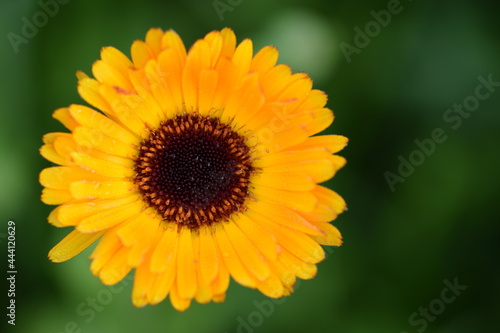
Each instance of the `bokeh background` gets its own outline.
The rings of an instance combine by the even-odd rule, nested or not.
[[[496,1],[456,1],[402,0],[398,7],[395,1],[260,0],[180,1],[61,1],[57,12],[25,42],[14,47],[9,39],[9,32],[22,36],[23,25],[43,10],[38,0],[0,1],[1,46],[0,61],[0,238],[2,277],[7,271],[6,224],[10,219],[16,223],[17,308],[16,326],[6,325],[6,283],[2,278],[1,331],[30,333],[89,332],[206,332],[211,333],[252,332],[500,332],[499,251],[499,199],[500,87],[496,86],[459,124],[443,118],[453,105],[472,101],[481,77],[500,83],[500,23]],[[168,301],[136,310],[130,302],[131,280],[114,289],[102,285],[89,271],[88,251],[64,264],[50,264],[45,255],[68,231],[50,227],[45,220],[51,208],[39,202],[38,172],[50,164],[38,155],[42,134],[63,129],[50,115],[55,108],[83,102],[76,92],[76,70],[89,72],[102,46],[111,45],[127,53],[133,40],[143,38],[150,26],[176,30],[188,46],[209,31],[232,26],[239,39],[253,38],[255,50],[272,43],[280,49],[280,62],[290,64],[294,71],[307,71],[315,81],[315,87],[327,92],[337,119],[327,132],[348,135],[351,144],[341,153],[349,162],[328,185],[345,197],[350,209],[333,223],[342,231],[346,244],[328,254],[315,279],[301,282],[293,295],[274,304],[258,292],[231,283],[225,304],[193,305],[184,313],[175,312]],[[426,140],[437,127],[443,130],[447,138],[391,188],[386,178],[387,171],[397,175],[401,159],[418,158],[416,140]],[[386,10],[389,5],[400,10],[377,32],[372,11]],[[342,50],[356,45],[356,27],[363,31],[368,23],[372,37],[347,57]],[[443,302],[443,290],[447,288],[446,281],[466,286],[452,301]],[[88,301],[99,297],[95,309]],[[419,312],[431,307],[427,316]]]

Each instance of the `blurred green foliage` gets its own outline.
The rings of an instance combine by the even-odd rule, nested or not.
[[[1,73],[0,148],[1,268],[6,261],[6,224],[9,219],[16,222],[17,307],[16,326],[9,326],[2,310],[2,332],[209,332],[446,332],[499,331],[499,240],[498,213],[494,210],[499,198],[498,163],[500,89],[493,92],[454,130],[443,117],[447,110],[475,94],[479,76],[500,82],[500,25],[496,1],[401,1],[401,9],[386,26],[370,32],[369,43],[346,58],[340,43],[356,46],[356,26],[363,32],[375,13],[387,9],[390,1],[262,0],[178,1],[68,1],[24,43],[13,46],[11,32],[21,36],[24,23],[43,9],[36,0],[4,1],[0,3],[2,43],[0,58]],[[82,101],[76,91],[75,70],[89,71],[102,46],[112,45],[128,54],[132,40],[143,38],[150,26],[176,30],[188,46],[211,30],[232,26],[239,39],[253,38],[256,50],[271,43],[281,50],[280,62],[291,64],[294,71],[307,71],[315,81],[315,87],[327,92],[337,119],[328,131],[348,136],[351,144],[341,153],[349,162],[329,184],[347,200],[350,209],[333,223],[343,232],[345,244],[328,255],[314,280],[302,281],[293,295],[274,304],[257,292],[232,283],[225,304],[193,305],[186,313],[177,313],[167,302],[137,310],[130,302],[131,284],[127,279],[122,290],[105,288],[89,271],[88,251],[64,264],[51,264],[46,257],[48,250],[70,231],[51,228],[45,220],[51,208],[38,201],[41,189],[37,179],[39,171],[50,164],[38,155],[42,134],[63,129],[51,116],[53,109]],[[418,148],[414,141],[429,139],[435,128],[442,128],[448,137],[391,191],[384,173],[398,174],[400,156],[407,161]],[[448,304],[441,297],[447,281],[451,283],[456,279],[468,288]],[[92,308],[88,299],[100,298],[99,307]],[[419,312],[430,306],[429,318]]]

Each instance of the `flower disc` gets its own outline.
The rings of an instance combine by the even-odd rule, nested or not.
[[[230,126],[221,123],[218,118],[193,114],[183,114],[163,122],[158,129],[152,131],[148,139],[141,143],[135,169],[135,181],[146,201],[159,212],[165,221],[173,221],[182,226],[197,228],[202,225],[210,225],[216,222],[227,221],[230,216],[242,208],[249,192],[248,188],[250,175],[253,170],[249,154],[250,150],[246,144],[245,139],[232,130]]]

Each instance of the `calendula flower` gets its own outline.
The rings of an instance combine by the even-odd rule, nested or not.
[[[321,245],[340,246],[340,232],[329,223],[345,210],[345,202],[338,194],[318,184],[331,178],[345,163],[345,159],[334,154],[346,146],[347,138],[337,135],[312,136],[330,126],[334,114],[325,106],[327,98],[323,92],[312,89],[312,80],[304,73],[293,74],[287,65],[277,65],[278,51],[272,46],[264,47],[254,56],[251,41],[247,39],[238,44],[231,28],[207,34],[187,51],[176,32],[151,29],[144,40],[133,42],[130,59],[113,47],[105,47],[91,69],[95,78],[77,72],[79,93],[94,109],[79,104],[56,110],[53,116],[67,127],[70,133],[50,133],[44,136],[41,154],[48,160],[58,165],[44,169],[39,176],[43,187],[42,202],[56,206],[47,219],[55,227],[72,227],[72,231],[50,251],[49,258],[55,262],[67,261],[99,239],[91,255],[91,271],[106,285],[114,285],[135,269],[132,299],[134,306],[159,303],[169,295],[172,305],[179,311],[187,309],[194,298],[198,303],[223,302],[231,277],[243,286],[254,288],[273,298],[289,295],[297,278],[310,279],[317,273],[316,264],[325,258]]]

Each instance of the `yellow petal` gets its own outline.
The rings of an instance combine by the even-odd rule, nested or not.
[[[179,247],[177,255],[177,284],[180,297],[184,299],[190,299],[194,297],[197,288],[196,279],[196,273],[194,263],[194,258],[191,231],[189,228],[182,228],[179,235]]]
[[[170,300],[173,307],[178,311],[182,312],[186,310],[190,306],[191,300],[190,298],[183,298],[181,297],[177,287],[178,281],[175,281],[173,286],[170,292]]]
[[[218,74],[216,70],[210,69],[203,69],[200,73],[199,81],[198,102],[198,112],[203,115],[207,115],[211,111],[213,111],[216,107],[213,103],[214,96],[217,86],[218,78]]]
[[[298,258],[290,252],[284,248],[280,256],[280,260],[289,270],[293,271],[296,276],[302,279],[311,279],[316,275],[317,271],[317,266],[314,264],[305,262]]]
[[[218,274],[220,265],[222,265],[216,247],[214,243],[213,236],[209,228],[201,226],[199,233],[199,267],[201,275],[204,281],[208,283],[213,283]]]
[[[315,89],[313,89],[309,91],[305,100],[300,106],[301,109],[306,110],[310,110],[324,107],[326,105],[327,101],[327,94],[322,91]]]
[[[78,81],[78,91],[81,97],[91,105],[100,110],[101,110],[107,114],[111,114],[111,108],[107,102],[100,93],[99,90],[100,85],[97,80],[85,77]]]
[[[301,105],[307,97],[312,87],[312,79],[305,74],[298,79],[290,83],[276,98],[277,101],[282,101],[289,102],[288,107],[290,111],[295,110],[300,104],[300,109],[303,110],[302,105]]]
[[[296,212],[288,208],[277,205],[263,201],[259,201],[248,208],[256,211],[265,216],[274,222],[288,228],[308,234],[313,235],[320,236],[324,235],[321,229],[319,229],[316,225],[309,222]]]
[[[328,223],[317,223],[316,226],[323,231],[324,235],[315,236],[311,236],[312,238],[320,244],[324,245],[335,246],[340,246],[342,243],[342,237],[338,229],[334,226]]]
[[[117,178],[127,178],[131,177],[136,173],[133,169],[133,160],[123,160],[126,165],[121,165],[110,161],[110,157],[106,160],[97,158],[82,153],[78,153],[74,152],[76,153],[71,153],[71,157],[75,164],[86,170],[96,173],[103,176]]]
[[[120,241],[116,235],[116,228],[110,230],[104,234],[92,253],[89,258],[93,260],[92,261],[90,268],[93,275],[98,276],[100,271],[109,260],[117,251],[123,247]]]
[[[236,85],[237,78],[236,65],[231,62],[227,57],[221,57],[218,62],[216,66],[216,70],[218,74],[217,84],[217,88],[215,90],[212,105],[214,109],[223,109],[226,103],[228,98],[231,94]]]
[[[103,200],[93,200],[88,202],[74,203],[70,203],[60,206],[56,213],[54,212],[55,217],[62,226],[75,226],[80,223],[81,220],[98,212],[121,206],[137,200],[140,198],[136,195],[131,195],[123,198]]]
[[[259,281],[257,285],[257,289],[265,295],[272,298],[277,298],[282,297],[285,293],[285,289],[280,279],[275,275],[270,275],[269,278],[264,281]]]
[[[156,304],[164,300],[169,293],[171,292],[176,275],[176,257],[174,257],[170,259],[172,260],[165,270],[160,273],[156,274],[150,274],[156,276],[156,277],[151,287],[147,292],[148,294],[148,299],[151,304]]]
[[[271,100],[274,101],[280,92],[293,81],[290,67],[288,65],[280,64],[267,71],[260,80],[262,88],[267,100]]]
[[[70,130],[73,130],[79,125],[77,121],[73,118],[69,112],[68,108],[60,108],[56,110],[55,110],[52,117],[60,121],[64,126]]]
[[[123,247],[115,253],[106,263],[102,268],[99,273],[99,277],[104,285],[111,285],[115,284],[123,279],[131,270],[131,266],[127,262],[128,255],[129,249]]]
[[[203,276],[201,271],[200,254],[200,236],[198,232],[191,232],[193,248],[193,260],[195,267],[196,281],[197,287],[195,295],[195,298],[198,303],[205,304],[210,302],[212,298],[212,294],[211,283],[205,280]]]
[[[40,153],[44,158],[53,163],[61,165],[65,165],[69,164],[69,161],[64,157],[59,154],[55,149],[53,144],[45,144],[47,145],[43,145],[40,149]]]
[[[105,232],[99,232],[90,234],[86,233],[82,233],[76,230],[74,230],[69,234],[54,247],[50,250],[49,255],[49,259],[54,262],[62,262],[70,259],[80,253],[97,240]]]
[[[290,208],[306,212],[309,212],[313,210],[316,204],[317,200],[315,196],[309,192],[288,191],[269,188],[262,189],[256,188],[254,192],[255,195],[258,200],[266,200],[274,203],[283,205]]]
[[[160,273],[166,270],[176,262],[177,255],[178,239],[179,241],[177,229],[173,225],[164,230],[161,238],[153,252],[151,258],[151,264],[150,268],[152,272],[156,273]]]
[[[227,27],[221,30],[221,34],[223,41],[223,43],[220,55],[220,59],[227,58],[231,58],[234,53],[236,46],[236,37],[233,30]]]
[[[144,261],[146,252],[157,244],[156,238],[160,239],[160,220],[156,218],[152,209],[148,208],[126,222],[117,232],[117,234],[123,244],[131,249],[128,256],[128,264],[133,267],[136,267]]]
[[[72,195],[71,194],[68,190],[61,190],[46,188],[42,189],[41,201],[46,204],[51,205],[56,205],[63,204],[73,199]]]
[[[71,182],[83,180],[94,181],[98,181],[105,180],[105,177],[100,176],[86,171],[80,168],[72,167],[66,167],[52,167],[44,169],[40,174],[39,179],[42,186],[49,188],[55,189],[68,190]]]
[[[343,149],[348,143],[348,138],[340,135],[323,135],[317,136],[310,137],[300,144],[290,149],[293,150],[299,151],[303,150],[307,150],[317,148],[323,148],[327,149],[331,153],[336,153]]]
[[[308,191],[313,189],[316,185],[312,178],[307,174],[303,172],[294,172],[272,173],[263,172],[261,175],[255,176],[252,180],[252,184],[256,187],[261,187],[277,189],[281,190],[294,191]]]
[[[98,81],[109,85],[113,87],[119,87],[119,88],[129,92],[135,92],[133,87],[128,77],[127,73],[123,73],[119,71],[110,63],[106,62],[102,60],[97,60],[92,67],[92,72],[94,76]]]
[[[171,49],[175,51],[179,60],[182,61],[181,65],[185,64],[183,62],[186,57],[186,49],[182,41],[182,40],[176,32],[172,30],[168,30],[170,31],[166,31],[162,37],[161,42],[161,48],[164,49]]]
[[[154,53],[150,50],[148,46],[145,42],[139,40],[135,40],[137,41],[134,41],[131,47],[131,55],[133,63],[136,68],[140,68],[144,67],[149,60],[154,58]]]
[[[101,50],[101,59],[112,66],[115,70],[119,72],[125,76],[133,66],[133,64],[127,56],[117,49],[113,47],[103,47]]]
[[[136,151],[131,144],[125,143],[121,141],[106,135],[102,132],[96,129],[89,128],[89,127],[80,126],[73,131],[73,137],[76,143],[82,146],[97,149],[103,152],[108,154],[120,156],[126,158],[135,158]]]
[[[317,204],[311,212],[303,213],[305,212],[300,212],[306,219],[312,222],[327,222],[335,219],[338,215],[346,210],[346,204],[343,198],[335,192],[329,189],[322,186],[318,186],[311,192],[317,199]]]
[[[247,212],[253,220],[262,225],[268,227],[275,236],[279,244],[286,249],[302,260],[309,263],[317,263],[324,259],[324,252],[320,245],[308,236],[301,232],[280,226],[273,221],[262,215],[253,211],[247,211]]]
[[[234,222],[236,223],[239,228],[248,238],[259,250],[265,257],[271,260],[275,260],[277,257],[280,250],[275,237],[269,230],[264,228],[250,219],[244,214],[240,214],[234,218]]]
[[[330,109],[326,108],[319,109],[315,109],[308,112],[309,114],[313,116],[313,121],[305,125],[304,127],[308,134],[311,135],[317,134],[330,126],[334,119],[333,113]]]
[[[70,191],[72,196],[77,199],[101,199],[118,198],[126,195],[133,194],[135,190],[135,186],[128,181],[116,180],[118,181],[77,181],[70,184]]]
[[[222,50],[223,43],[223,39],[221,33],[218,31],[213,31],[209,33],[204,37],[204,40],[208,43],[210,52],[209,56],[210,60],[210,68],[215,68],[215,66],[218,60]]]
[[[221,118],[223,122],[228,123],[234,118],[236,125],[245,125],[248,119],[257,113],[264,104],[265,98],[262,92],[258,81],[260,76],[256,73],[245,75],[242,81],[242,85],[232,92],[227,101]]]
[[[81,232],[87,233],[94,232],[110,228],[125,221],[126,220],[134,216],[140,212],[144,204],[142,202],[138,201],[119,207],[110,209],[105,211],[99,212],[93,215],[82,220],[80,224],[77,226],[77,230]]]
[[[149,30],[148,31],[146,35],[145,41],[149,47],[156,55],[161,51],[162,45],[162,39],[164,34],[162,30],[158,28],[153,28]]]
[[[343,164],[346,161],[341,157],[333,157],[326,151],[322,149],[314,149],[310,151],[304,151],[284,152],[276,154],[269,154],[269,156],[263,156],[260,161],[255,162],[257,167],[262,167],[266,166],[266,173],[274,175],[286,173],[304,173],[311,177],[314,182],[322,182],[330,179]]]
[[[286,128],[278,132],[276,132],[269,128],[264,127],[257,131],[256,135],[257,141],[258,146],[256,148],[257,150],[256,155],[260,157],[269,153],[274,153],[282,151],[294,145],[296,145],[304,141],[308,136],[304,129],[300,127],[292,127]]]
[[[171,111],[181,111],[181,108],[184,102],[182,90],[182,74],[184,67],[184,59],[180,59],[176,49],[166,49],[159,55],[158,62],[158,71],[160,75],[160,82],[169,92],[172,99],[172,104],[176,106],[177,109]]]
[[[214,302],[223,302],[225,298],[225,293],[229,285],[230,281],[229,273],[227,267],[221,262],[218,273],[216,277],[211,286],[212,287],[213,297]],[[220,254],[217,248],[218,255],[220,259]]]
[[[149,256],[146,256],[144,263],[138,267],[135,272],[134,281],[132,292],[132,301],[135,307],[142,307],[149,303],[148,302],[147,294],[152,288],[154,282],[158,275],[156,274],[152,274],[149,268]]]
[[[133,111],[148,127],[153,128],[159,127],[161,121],[165,120],[166,114],[156,99],[151,88],[148,84],[147,79],[145,76],[145,72],[136,70],[130,73],[131,80],[137,92],[137,95],[126,95],[122,96],[122,101],[128,105]]]
[[[81,105],[71,105],[69,109],[71,114],[81,125],[98,130],[108,136],[127,144],[133,144],[138,143],[138,138],[123,127],[111,119],[92,109]]]
[[[249,72],[252,59],[253,55],[253,42],[249,39],[245,39],[238,45],[233,55],[232,60],[236,67],[237,81],[236,79],[235,84],[245,75]]]
[[[263,156],[256,161],[255,162],[255,166],[261,168],[266,168],[267,171],[269,167],[280,165],[286,165],[311,161],[328,159],[330,153],[324,148],[313,148],[306,150],[292,150],[292,149],[273,154],[268,154]]]
[[[144,243],[150,243],[154,232],[164,232],[156,229],[159,228],[161,220],[155,218],[151,211],[143,211],[141,214],[137,215],[132,219],[131,219],[116,232],[121,241],[125,246],[129,247],[139,242]]]
[[[222,226],[223,225],[217,225],[216,228],[215,236],[218,247],[220,251],[220,254],[224,261],[227,268],[234,280],[243,285],[251,288],[255,288],[256,284],[255,280],[248,272],[242,263],[228,237]]]
[[[63,208],[64,206],[65,205],[61,205],[59,206],[58,206],[50,212],[49,216],[48,217],[48,222],[52,225],[56,227],[61,227],[66,226],[62,224],[58,217],[58,214],[62,206]]]
[[[270,275],[270,270],[263,256],[255,246],[236,225],[233,221],[224,224],[224,230],[228,238],[231,242],[242,263],[258,280],[263,281],[267,279]]]
[[[147,132],[146,125],[136,112],[136,109],[140,108],[141,106],[140,102],[135,94],[133,95],[108,85],[101,85],[99,88],[99,92],[109,105],[113,115],[115,116],[117,121],[124,127],[139,137],[145,137]]]

